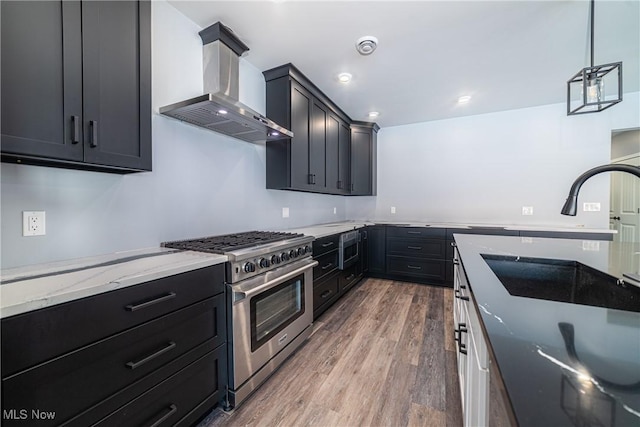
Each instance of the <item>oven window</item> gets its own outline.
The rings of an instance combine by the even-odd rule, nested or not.
[[[354,244],[345,247],[344,250],[344,261],[350,261],[358,256],[358,245],[354,243]]]
[[[251,321],[251,350],[254,351],[302,315],[305,311],[304,278],[304,273],[294,278],[256,296],[251,299],[250,309]]]

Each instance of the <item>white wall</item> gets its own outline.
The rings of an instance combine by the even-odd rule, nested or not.
[[[556,225],[583,225],[587,227],[608,228],[609,176],[605,174],[594,177],[583,185],[579,202],[601,202],[602,212],[579,212],[576,217],[566,217],[559,214],[570,186],[579,174],[594,166],[610,162],[611,130],[640,126],[640,93],[625,94],[623,102],[601,113],[567,117],[565,104],[559,104],[394,127],[384,128],[378,133],[378,197],[350,198],[347,204],[347,216],[356,219],[416,220],[497,224]],[[534,206],[534,216],[521,216],[522,206]],[[390,206],[396,206],[396,215],[390,214]]]
[[[344,197],[269,190],[265,190],[265,145],[247,143],[157,115],[158,107],[202,94],[202,44],[197,32],[201,29],[165,2],[157,1],[152,3],[153,107],[152,127],[153,147],[153,172],[121,175],[1,163],[1,264],[3,268],[159,245],[163,241],[254,229],[281,229],[346,219]],[[261,113],[265,113],[265,82],[260,71],[241,58],[240,65],[240,100]],[[45,210],[47,220],[47,236],[21,237],[22,210]],[[290,207],[290,219],[281,218],[281,207]],[[332,214],[336,206],[338,215]]]

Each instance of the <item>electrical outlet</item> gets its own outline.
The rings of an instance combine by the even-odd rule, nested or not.
[[[335,206],[333,209],[333,213],[334,215],[337,214],[337,209]]]
[[[46,233],[45,211],[23,211],[23,236],[36,236],[45,235]]]
[[[533,207],[531,206],[523,206],[522,209],[522,215],[528,216],[533,215]]]
[[[583,203],[583,211],[586,212],[599,212],[601,209],[601,204],[598,202],[587,202]]]
[[[599,251],[600,249],[600,242],[598,241],[583,240],[582,243],[582,247],[583,251]]]
[[[396,208],[397,207],[393,206],[389,209],[391,210],[391,214],[395,214],[396,212]]]
[[[289,208],[287,207],[283,207],[282,210],[282,218],[288,218],[289,216]]]
[[[531,237],[521,237],[521,243],[526,244],[532,244],[533,242],[533,238]]]

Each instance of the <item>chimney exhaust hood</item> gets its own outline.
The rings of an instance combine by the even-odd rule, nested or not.
[[[239,85],[239,56],[249,49],[229,28],[218,22],[199,32],[203,43],[203,74],[205,95],[162,107],[158,110],[161,114],[249,142],[258,142],[292,138],[293,133],[238,101]]]

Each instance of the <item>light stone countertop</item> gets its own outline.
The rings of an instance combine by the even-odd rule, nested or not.
[[[164,248],[148,248],[58,262],[2,270],[0,277],[0,318],[6,317],[130,286],[165,277],[226,262],[227,256],[189,251],[182,251]]]
[[[581,233],[604,233],[615,234],[616,230],[561,226],[555,225],[532,225],[494,224],[460,223],[454,223],[411,221],[392,221],[365,220],[361,221],[347,221],[332,223],[312,225],[293,229],[283,230],[290,232],[301,233],[319,238],[335,234],[343,233],[369,225],[390,225],[412,227],[425,227],[459,229],[484,228],[501,228],[510,231],[570,232]]]

